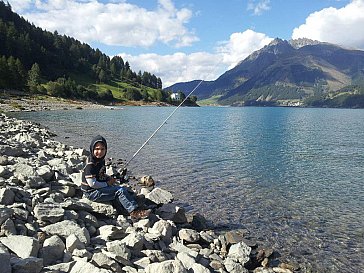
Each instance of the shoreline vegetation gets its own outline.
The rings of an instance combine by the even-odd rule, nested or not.
[[[132,177],[128,185],[136,191],[138,199],[152,208],[151,217],[133,223],[128,216],[118,215],[110,204],[106,204],[91,202],[83,198],[77,184],[79,172],[88,153],[86,150],[66,145],[53,140],[54,134],[38,124],[9,117],[0,113],[1,132],[0,137],[0,271],[4,273],[17,272],[69,272],[74,273],[84,271],[105,273],[110,272],[144,273],[191,272],[200,273],[215,272],[242,273],[246,272],[263,273],[283,272],[288,273],[301,270],[300,266],[294,262],[281,262],[277,251],[258,245],[246,230],[237,230],[221,231],[214,229],[213,225],[200,214],[189,215],[184,209],[174,204],[172,194],[155,185],[151,186],[145,183],[145,179]],[[74,101],[63,101],[31,104],[24,104],[22,111],[31,111],[64,109],[81,108],[97,108],[106,106]],[[118,163],[110,162],[109,171],[114,172]],[[15,101],[10,100],[8,104],[1,103],[1,111],[6,110],[5,106]]]

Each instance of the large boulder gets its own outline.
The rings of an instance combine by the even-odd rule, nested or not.
[[[0,238],[0,242],[13,252],[19,257],[24,259],[26,258],[33,257],[37,257],[39,249],[39,241],[34,238],[21,235],[11,235],[7,237],[2,237]]]

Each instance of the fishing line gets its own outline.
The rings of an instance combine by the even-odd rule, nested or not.
[[[144,147],[154,136],[164,125],[173,115],[178,109],[191,95],[201,84],[203,81],[202,79],[196,86],[185,98],[171,113],[161,124],[151,135],[141,146],[133,155],[124,165],[124,169],[136,156]]]

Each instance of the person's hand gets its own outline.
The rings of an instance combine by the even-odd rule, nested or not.
[[[111,186],[114,184],[115,184],[116,180],[116,178],[112,177],[111,176],[107,182],[108,185]]]

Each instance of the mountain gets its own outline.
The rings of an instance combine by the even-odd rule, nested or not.
[[[320,100],[325,107],[328,99],[332,99],[345,95],[345,97],[364,95],[364,51],[347,49],[341,47],[337,45],[306,39],[301,39],[288,41],[277,38],[268,45],[254,52],[232,69],[226,72],[214,81],[202,83],[195,93],[199,100],[218,96],[216,103],[222,105],[309,105]],[[180,91],[188,93],[194,85],[194,81],[185,83],[177,83],[166,89],[174,91]],[[349,107],[364,107],[361,103]],[[341,107],[345,99],[341,97]]]

